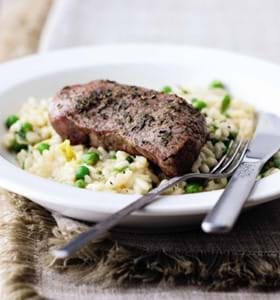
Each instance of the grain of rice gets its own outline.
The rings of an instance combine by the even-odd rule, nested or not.
[[[29,146],[29,150],[21,150],[17,155],[18,165],[31,173],[63,183],[73,185],[75,184],[75,172],[80,165],[82,155],[89,151],[97,151],[100,159],[95,165],[89,165],[89,175],[85,176],[86,189],[98,191],[108,191],[122,193],[130,193],[145,194],[155,186],[166,181],[164,175],[154,173],[147,159],[142,156],[133,156],[123,151],[107,151],[100,146],[96,149],[92,147],[88,148],[82,145],[72,146],[68,143],[63,141],[53,129],[48,118],[48,100],[39,100],[31,98],[22,105],[18,114],[19,120],[10,127],[4,139],[4,144],[8,149],[15,139],[23,123],[30,122],[34,129],[26,134],[26,142]],[[192,167],[192,172],[208,172],[215,166],[226,150],[226,145],[232,132],[238,132],[238,138],[248,138],[252,136],[255,128],[256,111],[253,107],[239,100],[233,99],[226,116],[220,112],[221,101],[226,92],[222,89],[195,89],[191,91],[188,87],[188,95],[181,90],[176,92],[190,103],[193,98],[203,99],[207,105],[201,112],[205,114],[209,135],[208,140],[202,149],[199,156]],[[208,191],[223,188],[227,183],[227,179],[209,181],[204,190]],[[184,194],[186,183],[182,182],[169,190],[164,194]],[[43,142],[49,144],[49,149],[40,153],[36,148],[37,144]],[[272,166],[262,176],[267,176],[280,170]],[[65,156],[65,152],[74,154],[69,158]],[[133,162],[128,162],[127,156],[133,157]],[[274,157],[280,159],[280,151]]]

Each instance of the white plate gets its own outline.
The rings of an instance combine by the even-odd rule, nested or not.
[[[257,109],[272,111],[280,115],[280,67],[270,63],[247,57],[221,51],[184,46],[142,45],[122,45],[118,46],[103,46],[88,48],[78,48],[33,56],[5,64],[0,66],[0,136],[2,137],[5,131],[3,124],[8,114],[16,112],[20,106],[29,96],[42,97],[49,97],[65,85],[86,82],[95,79],[106,78],[122,82],[154,88],[159,88],[167,84],[192,84],[205,86],[214,79],[219,79],[227,83],[233,92],[244,100],[255,105]],[[126,195],[103,192],[94,192],[64,185],[34,176],[22,170],[15,165],[11,155],[1,146],[0,151],[0,186],[25,196],[49,209],[57,211],[67,216],[90,221],[97,221],[118,210],[137,198],[137,195]],[[222,190],[195,194],[166,196],[145,209],[134,214],[125,220],[124,224],[136,226],[169,226],[196,223],[215,204]],[[280,194],[280,172],[259,181],[256,186],[247,205],[256,205],[277,198]]]

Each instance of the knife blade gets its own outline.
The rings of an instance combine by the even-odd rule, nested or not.
[[[242,162],[233,175],[224,191],[216,204],[203,221],[201,226],[203,231],[207,233],[225,233],[231,230],[235,223],[245,203],[253,189],[257,177],[265,163],[280,149],[280,118],[274,114],[261,112],[259,115],[257,127],[253,139],[250,143],[246,154]]]

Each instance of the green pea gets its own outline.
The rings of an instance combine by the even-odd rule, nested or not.
[[[6,120],[6,126],[8,129],[19,120],[19,117],[16,115],[10,115]]]
[[[202,192],[203,188],[201,184],[197,182],[190,182],[189,184],[188,182],[185,188],[185,192],[188,193],[195,193]]]
[[[125,159],[130,163],[134,162],[134,158],[130,156],[129,156]]]
[[[23,149],[26,150],[28,149],[28,146],[26,144],[22,144],[18,143],[15,139],[9,147],[10,151],[18,153],[19,152]]]
[[[224,84],[220,81],[219,80],[215,80],[211,82],[209,86],[211,88],[219,88],[223,89],[225,88]]]
[[[273,160],[274,167],[280,169],[280,158],[277,158]]]
[[[83,154],[81,159],[82,159],[83,162],[89,165],[94,165],[98,162],[100,158],[98,153],[93,151],[91,152],[90,152]]]
[[[33,127],[31,123],[27,122],[23,123],[18,133],[21,138],[26,138],[26,133],[33,130]]]
[[[199,111],[200,111],[204,108],[207,107],[206,101],[205,103],[203,100],[195,98],[192,99],[192,104],[195,109]]]
[[[231,143],[231,140],[225,140],[224,142],[223,140],[224,147],[225,145],[225,150],[224,153],[227,149],[228,150],[229,147]]]
[[[185,88],[183,87],[180,88],[181,93],[186,95],[187,94],[190,92]]]
[[[269,161],[268,163],[266,163],[263,167],[261,171],[261,175],[264,175],[265,173],[266,172],[271,168],[270,163]]]
[[[238,131],[231,131],[229,134],[229,139],[234,140],[236,139],[238,135]]]
[[[166,94],[168,94],[172,93],[172,88],[169,86],[164,86],[161,91]]]
[[[219,128],[216,124],[212,123],[210,126],[210,132],[214,132]]]
[[[50,146],[49,144],[45,143],[39,143],[41,144],[37,145],[36,149],[42,154],[45,150],[49,150]]]
[[[76,171],[75,175],[75,179],[77,180],[82,179],[84,179],[86,175],[90,175],[88,174],[90,173],[88,168],[85,166],[80,166]]]
[[[118,167],[114,167],[114,171],[118,173],[124,172],[129,166],[125,165],[126,166]]]
[[[220,109],[221,113],[225,114],[229,108],[230,107],[231,99],[230,95],[226,94],[223,98],[222,100],[221,107]]]
[[[75,186],[77,186],[79,188],[85,188],[86,186],[86,182],[82,179],[77,180],[75,182]]]

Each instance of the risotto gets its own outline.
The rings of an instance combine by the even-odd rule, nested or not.
[[[9,116],[6,121],[7,133],[4,139],[5,146],[14,153],[21,168],[35,175],[83,188],[98,191],[108,191],[122,193],[129,193],[144,194],[167,179],[163,174],[154,171],[146,158],[142,156],[134,156],[122,151],[107,151],[101,147],[95,148],[82,145],[71,146],[68,140],[63,141],[50,125],[48,114],[48,100],[30,98],[22,106],[17,114]],[[225,152],[231,140],[252,137],[255,128],[256,112],[253,107],[240,100],[231,98],[223,84],[215,80],[207,89],[189,89],[185,87],[173,88],[167,86],[162,89],[164,93],[176,93],[190,103],[205,115],[208,129],[208,140],[202,149],[198,158],[192,167],[192,172],[208,172],[214,167]],[[210,181],[205,186],[199,182],[181,183],[173,187],[167,194],[178,194],[198,192],[223,188],[228,183],[226,178],[218,180]],[[266,176],[280,170],[280,151],[266,165],[259,177]]]

